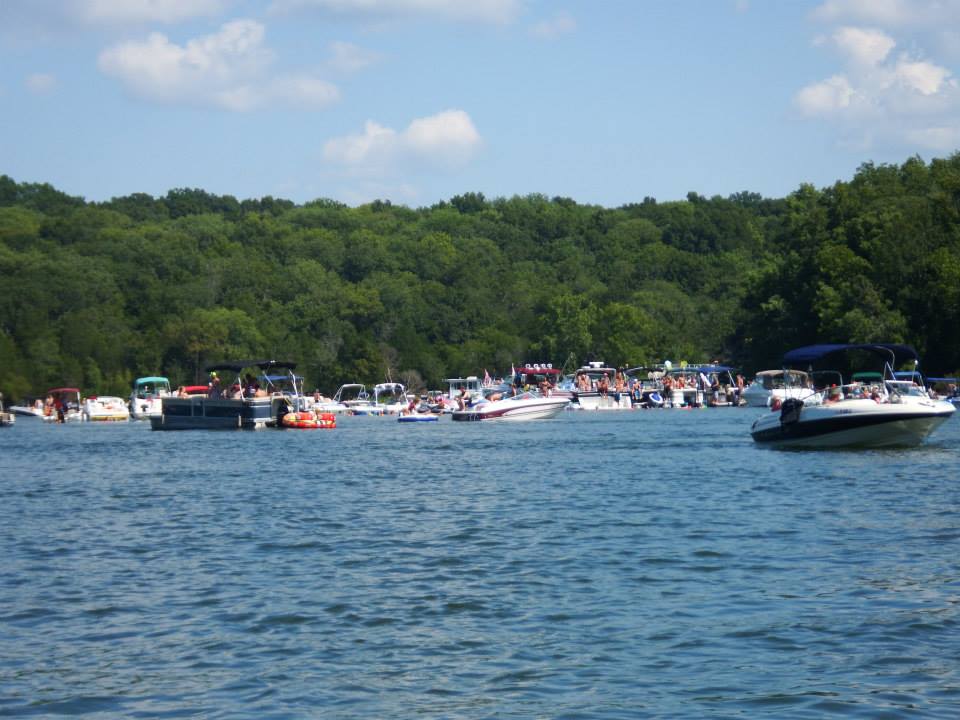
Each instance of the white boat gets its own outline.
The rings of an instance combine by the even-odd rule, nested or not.
[[[44,413],[42,417],[45,422],[61,423],[82,421],[84,417],[82,410],[82,402],[80,389],[65,387],[51,389],[47,393],[44,405]]]
[[[373,398],[373,405],[387,415],[397,415],[406,409],[409,403],[406,388],[400,383],[389,382],[378,384],[374,386]]]
[[[448,392],[443,398],[443,405],[445,409],[452,411],[473,403],[482,401],[489,387],[484,385],[483,380],[476,376],[468,376],[464,378],[449,378],[444,380],[448,385]]]
[[[125,401],[121,397],[111,396],[90,396],[84,400],[82,412],[84,421],[99,422],[124,422],[129,420],[130,413]]]
[[[496,401],[483,400],[471,407],[461,410],[455,410],[452,414],[453,421],[524,421],[550,418],[563,411],[570,401],[568,397],[545,397],[533,392],[524,392],[518,395],[505,397]]]
[[[313,408],[316,412],[323,413],[359,415],[383,415],[384,411],[376,407],[373,400],[363,384],[357,383],[342,384],[331,400],[314,403]]]
[[[622,391],[616,391],[617,370],[595,361],[587,364],[576,371],[573,381],[572,402],[576,403],[580,409],[589,410],[608,410],[631,409],[632,403],[628,386]]]
[[[135,420],[144,420],[162,413],[162,398],[170,396],[171,392],[169,380],[164,376],[139,377],[134,383],[129,402],[130,417]]]
[[[808,448],[916,446],[923,442],[931,432],[953,414],[957,408],[947,401],[931,399],[924,388],[912,381],[896,379],[893,368],[905,360],[917,360],[916,350],[908,346],[887,344],[811,345],[788,352],[784,358],[784,365],[811,365],[837,353],[855,351],[871,352],[884,360],[884,370],[879,382],[869,385],[859,382],[841,383],[835,383],[819,392],[810,389],[808,398],[789,398],[781,404],[776,402],[771,405],[771,411],[757,419],[751,427],[751,435],[757,443],[778,447],[804,447]]]
[[[35,400],[22,404],[10,405],[7,409],[11,414],[27,417],[43,418],[45,414],[44,400],[37,398]]]
[[[679,368],[669,366],[662,378],[664,406],[677,408],[722,407],[737,406],[740,401],[736,395],[737,386],[733,374],[733,368],[724,365],[706,364],[704,365],[684,365]]]
[[[781,402],[789,398],[802,398],[810,395],[811,379],[807,373],[799,370],[780,369],[762,371],[757,373],[753,381],[744,389],[742,396],[748,407],[768,407],[775,399]]]

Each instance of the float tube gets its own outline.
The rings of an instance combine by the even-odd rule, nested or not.
[[[398,422],[404,423],[423,422],[435,422],[439,420],[439,416],[432,414],[411,414],[407,415],[400,415],[398,418]]]

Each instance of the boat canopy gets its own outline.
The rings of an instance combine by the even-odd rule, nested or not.
[[[956,383],[960,382],[960,378],[954,377],[927,377],[927,381],[933,383]]]
[[[894,377],[899,380],[910,380],[919,381],[921,384],[923,380],[921,373],[914,371],[898,371],[894,373]]]
[[[48,390],[48,394],[61,393],[80,393],[80,390],[77,388],[66,387],[62,388],[56,388]]]
[[[853,350],[866,350],[886,358],[892,353],[896,364],[919,357],[915,349],[908,345],[877,343],[871,344],[822,344],[806,346],[789,351],[783,356],[784,365],[803,364],[812,363],[834,353]]]
[[[135,381],[135,385],[138,386],[146,384],[150,384],[169,383],[168,378],[159,376],[152,376],[150,377],[145,377],[139,378]]]
[[[271,369],[287,369],[294,370],[298,364],[294,362],[281,361],[273,360],[244,360],[240,361],[223,362],[205,366],[205,372],[224,371],[231,371],[239,373],[246,368],[257,367],[264,371]]]

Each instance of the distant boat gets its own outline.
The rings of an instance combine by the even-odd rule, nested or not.
[[[215,390],[205,395],[191,395],[184,392],[162,398],[162,414],[150,417],[151,429],[156,430],[225,429],[257,429],[269,426],[282,427],[282,419],[287,413],[305,410],[306,401],[293,373],[297,363],[268,360],[250,360],[221,363],[207,366],[206,371],[216,376]],[[290,390],[268,394],[262,390],[250,398],[243,393],[244,381],[243,370],[257,368],[263,373],[273,370],[285,370],[290,377]],[[232,383],[223,383],[219,374],[236,376]]]
[[[84,399],[82,412],[84,421],[97,422],[124,422],[129,420],[130,413],[126,403],[122,398],[113,396],[91,396]]]
[[[403,384],[394,382],[388,382],[374,385],[373,400],[374,407],[389,415],[397,415],[406,409],[408,404],[406,387]]]
[[[917,360],[917,352],[911,346],[886,344],[848,344],[844,345],[813,345],[790,351],[784,357],[784,366],[798,365],[807,366],[839,353],[861,351],[874,354],[883,361],[883,371],[878,381],[867,383],[854,380],[844,384],[842,373],[836,371],[830,372],[838,380],[815,394],[812,390],[809,400],[789,398],[755,421],[751,428],[751,434],[756,443],[779,447],[801,447],[812,448],[913,446],[921,444],[933,430],[949,418],[956,409],[950,402],[930,398],[924,387],[911,380],[897,379],[893,369],[904,361]]]
[[[44,401],[40,398],[36,398],[31,401],[26,402],[21,404],[17,404],[8,406],[7,411],[20,416],[42,418],[45,413]]]
[[[130,416],[136,420],[145,420],[155,415],[160,415],[162,411],[162,398],[171,395],[170,381],[165,377],[155,376],[137,378],[133,386],[129,400]]]
[[[753,407],[768,407],[773,399],[777,399],[781,402],[789,398],[802,398],[811,394],[811,378],[807,373],[799,370],[783,369],[774,369],[758,372],[752,382],[744,389],[742,396],[748,406]]]
[[[81,392],[78,388],[66,387],[62,388],[55,388],[47,391],[47,397],[50,402],[45,402],[43,418],[45,422],[63,423],[68,422],[77,422],[83,420]]]
[[[551,418],[564,410],[570,401],[567,397],[545,397],[533,392],[525,392],[515,396],[510,396],[494,401],[483,401],[466,409],[453,411],[452,416],[453,421],[526,421]]]
[[[615,389],[617,372],[616,368],[605,366],[603,362],[593,361],[578,369],[575,374],[573,381],[572,401],[581,409],[588,410],[614,410],[631,409],[633,405],[628,387],[621,391]]]

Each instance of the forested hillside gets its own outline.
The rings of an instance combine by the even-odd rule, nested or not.
[[[268,357],[297,360],[309,386],[331,391],[343,382],[378,382],[388,377],[437,388],[443,378],[477,371],[505,372],[512,363],[545,362],[572,367],[594,358],[616,365],[720,359],[749,371],[777,366],[784,349],[813,342],[896,341],[916,345],[930,373],[951,373],[960,368],[960,152],[947,159],[861,167],[852,179],[822,190],[806,185],[782,200],[749,193],[672,202],[644,201],[612,209],[537,195],[491,199],[470,192],[429,208],[412,209],[378,201],[355,209],[326,199],[299,205],[272,197],[242,201],[193,189],[172,190],[163,198],[135,194],[102,203],[85,202],[46,185],[24,184],[0,175],[0,389],[10,398],[71,384],[90,392],[126,394],[133,377],[166,374],[176,384],[201,379],[204,364],[225,359]]]

